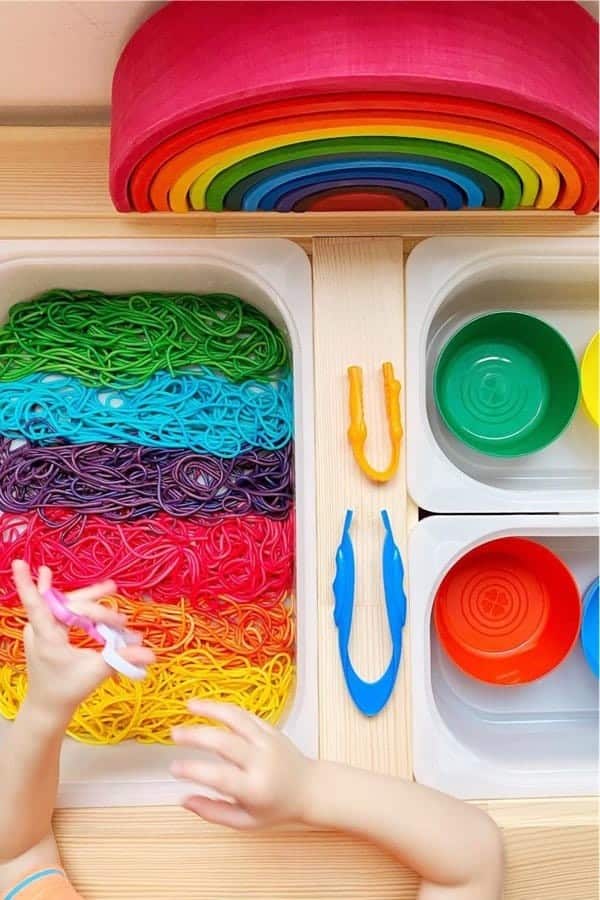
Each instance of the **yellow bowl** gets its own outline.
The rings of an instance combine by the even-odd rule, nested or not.
[[[588,413],[596,424],[600,424],[600,405],[599,400],[600,384],[599,352],[600,346],[600,332],[597,332],[587,346],[581,362],[581,386],[583,402]]]

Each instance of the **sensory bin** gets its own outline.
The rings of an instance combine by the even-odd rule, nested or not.
[[[167,779],[171,726],[189,720],[184,699],[202,695],[238,703],[282,727],[307,753],[316,753],[315,618],[312,554],[314,510],[305,486],[312,473],[310,270],[303,252],[285,241],[193,241],[48,242],[4,248],[0,266],[3,305],[0,332],[0,698],[0,734],[16,711],[26,688],[21,633],[25,619],[8,574],[13,557],[53,566],[56,587],[63,590],[111,576],[118,584],[118,603],[158,656],[143,683],[116,677],[81,705],[71,724],[64,756],[62,804],[109,805],[172,802],[182,790]],[[302,437],[295,440],[297,423],[303,423]],[[89,646],[83,633],[73,639]]]
[[[406,274],[407,306],[407,476],[410,495],[422,508],[436,512],[594,512],[598,510],[598,429],[577,392],[577,367],[598,328],[597,306],[598,288],[597,245],[594,239],[433,238],[422,242],[409,256]],[[509,439],[508,455],[500,455],[487,443],[480,453],[446,426],[435,398],[434,372],[443,350],[463,327],[500,313],[533,318],[545,331],[552,329],[563,349],[562,364],[557,350],[548,359],[551,377],[570,388],[562,420],[556,413],[564,400],[550,389],[549,375],[540,371],[539,347],[547,344],[527,340],[517,317],[510,336],[513,345],[540,382],[528,399],[519,395],[519,383],[505,367],[499,374],[492,370],[463,383],[470,399],[473,429],[496,427],[509,438],[514,423],[519,421],[526,442],[536,435],[537,422],[546,414],[560,425],[554,439],[537,452],[512,452]],[[513,353],[509,363],[514,369],[520,363]],[[531,386],[531,374],[527,370],[525,382]],[[498,356],[506,357],[506,343]],[[453,396],[462,396],[457,387]]]
[[[433,238],[416,247],[407,263],[407,471],[409,492],[423,509],[440,514],[424,518],[413,531],[409,545],[409,565],[413,677],[411,682],[414,768],[418,780],[465,798],[542,797],[594,794],[598,746],[598,681],[588,644],[599,641],[593,605],[587,609],[598,567],[598,429],[581,394],[583,363],[597,329],[597,248],[594,240]]]
[[[416,779],[462,798],[545,797],[594,795],[596,789],[598,748],[598,680],[587,661],[576,630],[572,631],[566,653],[547,674],[518,684],[519,673],[506,666],[506,684],[485,682],[462,671],[441,645],[433,614],[435,598],[444,577],[473,549],[502,538],[523,538],[551,551],[574,579],[579,602],[598,573],[599,520],[595,515],[489,516],[433,516],[418,523],[409,540],[409,567],[411,618],[413,759]],[[529,582],[513,567],[472,575],[464,601],[479,643],[524,627],[534,576],[529,574]],[[562,593],[544,595],[559,622],[567,613]],[[532,635],[532,648],[544,649],[544,638],[539,632]]]

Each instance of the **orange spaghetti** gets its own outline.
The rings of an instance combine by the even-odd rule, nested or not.
[[[177,604],[161,604],[112,596],[107,602],[128,616],[130,627],[143,635],[144,643],[155,651],[158,660],[163,661],[197,647],[206,647],[223,662],[224,668],[231,668],[229,660],[242,656],[252,665],[262,666],[271,658],[280,654],[292,654],[295,640],[293,605],[291,601],[270,608],[247,602],[241,605],[231,600],[223,600],[222,608],[218,614],[196,611],[183,599]],[[23,630],[28,616],[22,607],[8,607],[0,604],[0,665],[6,664],[19,671],[25,668]],[[70,634],[71,643],[83,647],[96,647],[95,641],[82,631],[72,630]]]

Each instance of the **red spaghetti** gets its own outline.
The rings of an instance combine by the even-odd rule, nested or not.
[[[0,604],[15,605],[17,598],[11,575],[11,561],[17,558],[26,559],[36,574],[41,564],[52,567],[56,587],[63,591],[73,590],[87,584],[111,578],[118,584],[120,594],[131,599],[143,597],[162,603],[177,603],[184,597],[198,610],[217,612],[222,609],[229,599],[270,608],[292,592],[294,577],[294,514],[279,521],[256,515],[177,519],[163,513],[133,522],[113,522],[96,515],[73,517],[73,510],[58,509],[24,514],[4,514],[0,516]]]

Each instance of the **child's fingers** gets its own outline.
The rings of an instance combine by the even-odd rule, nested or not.
[[[93,601],[97,601],[105,597],[116,593],[117,589],[116,583],[111,580],[106,580],[89,586],[85,588],[77,589],[66,594],[69,604],[74,603]]]
[[[35,633],[43,637],[52,637],[56,632],[57,628],[55,619],[51,612],[42,599],[32,578],[29,565],[21,560],[14,560],[12,564],[13,579],[20,599],[27,612],[30,623]]]
[[[257,722],[256,717],[236,705],[203,700],[193,700],[188,703],[189,710],[195,715],[213,720],[225,725],[240,736],[254,743],[261,735],[261,729]]]
[[[248,765],[251,753],[251,746],[247,741],[231,731],[226,731],[220,728],[208,726],[200,726],[198,727],[182,727],[173,729],[173,739],[177,745],[210,751],[243,769]]]
[[[90,599],[72,599],[72,595],[68,595],[69,599],[68,606],[70,610],[78,615],[85,617],[96,623],[104,624],[112,628],[120,629],[124,628],[127,622],[127,617],[111,607],[104,606]]]
[[[52,587],[52,573],[48,566],[40,566],[38,573],[37,586],[38,592],[41,596]]]
[[[144,638],[143,634],[138,631],[127,628],[127,637],[129,645],[136,645],[140,646],[144,643]]]
[[[145,667],[153,664],[156,660],[154,652],[147,647],[136,645],[129,645],[118,652],[124,659],[134,665]]]
[[[239,805],[200,796],[193,796],[186,799],[183,804],[184,808],[210,823],[241,830],[256,827],[256,822],[252,816]]]
[[[242,799],[244,774],[237,767],[227,764],[220,764],[196,760],[180,760],[172,763],[171,772],[174,777],[180,780],[192,781],[216,791],[220,794],[236,800]]]

